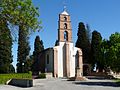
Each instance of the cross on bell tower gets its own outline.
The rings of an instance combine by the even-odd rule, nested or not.
[[[60,14],[59,15],[58,28],[58,38],[59,42],[72,42],[72,32],[71,25],[70,16],[67,12],[66,10],[66,6],[64,6],[64,11]]]

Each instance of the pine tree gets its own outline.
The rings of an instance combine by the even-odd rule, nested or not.
[[[37,65],[36,65],[38,61],[38,56],[40,53],[40,52],[44,50],[43,41],[39,39],[41,38],[38,36],[36,36],[34,44],[34,48],[33,57],[34,57],[33,66],[32,65],[33,69],[33,72],[38,71],[37,69]]]
[[[78,38],[76,43],[76,47],[81,48],[83,53],[83,62],[85,63],[89,63],[90,59],[89,61],[90,57],[89,59],[90,47],[90,42],[87,35],[87,31],[85,27],[84,23],[80,22],[78,28],[78,33],[77,34]]]
[[[19,35],[18,42],[18,54],[17,63],[18,61],[17,66],[17,72],[19,73],[23,73],[27,70],[25,70],[25,65],[26,59],[29,54],[30,49],[27,35],[27,32],[25,32],[26,27],[25,29],[24,25],[21,25],[19,28],[19,33],[18,37]]]
[[[11,72],[11,65],[14,70],[14,68],[13,65],[11,63],[13,62],[12,55],[12,39],[10,31],[8,27],[7,21],[5,20],[6,19],[1,16],[3,15],[0,15],[0,73],[11,73],[15,71],[13,70]]]
[[[97,68],[100,69],[103,67],[100,65],[101,53],[101,49],[102,37],[100,33],[96,31],[93,31],[92,34],[91,48],[91,59],[92,61],[91,62],[94,68],[94,64],[97,64]]]

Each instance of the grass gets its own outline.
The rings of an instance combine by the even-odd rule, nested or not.
[[[0,74],[0,84],[4,84],[9,80],[13,78],[18,79],[32,79],[32,74],[26,73],[22,73],[18,74]]]

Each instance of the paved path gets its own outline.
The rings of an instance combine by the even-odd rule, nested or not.
[[[65,79],[56,79],[52,78],[54,79],[40,79],[34,80],[34,87],[28,88],[22,88],[13,86],[5,85],[0,85],[0,90],[120,90],[120,86],[119,88],[113,81],[109,80],[100,80],[94,79],[86,81],[68,81]]]

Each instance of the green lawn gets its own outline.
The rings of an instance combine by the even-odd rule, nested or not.
[[[32,79],[32,74],[26,73],[22,73],[20,74],[0,74],[0,84],[5,84],[6,82],[7,81],[13,78],[20,79]]]

